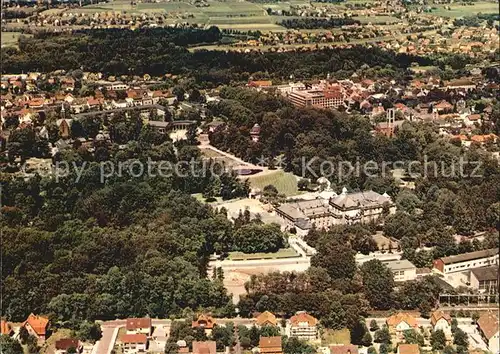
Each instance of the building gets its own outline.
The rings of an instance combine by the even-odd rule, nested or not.
[[[14,331],[10,323],[6,322],[8,321],[1,320],[0,323],[0,335],[4,335],[11,336],[14,334]]]
[[[41,316],[35,315],[32,312],[24,323],[23,321],[22,327],[26,328],[29,334],[35,336],[38,340],[39,344],[44,342],[48,336],[47,333],[49,325],[49,319]]]
[[[55,354],[67,354],[70,349],[75,349],[77,353],[81,353],[81,352],[83,348],[78,339],[70,338],[65,338],[63,339],[57,340],[55,343]],[[69,351],[72,352],[74,351]]]
[[[386,319],[386,323],[391,334],[395,334],[397,337],[402,338],[404,331],[411,329],[415,329],[418,328],[417,320],[411,315],[407,313],[400,312],[391,316]]]
[[[272,313],[268,311],[266,311],[257,316],[256,319],[256,325],[260,327],[266,326],[275,326],[277,325],[277,321],[276,316]]]
[[[318,229],[323,228],[327,229],[334,225],[370,222],[376,220],[386,212],[390,214],[395,213],[396,208],[390,197],[386,194],[382,195],[370,190],[364,192],[348,193],[345,187],[340,195],[333,193],[331,197],[327,199],[322,198],[285,203],[275,208],[276,215],[282,218],[287,227],[295,227],[299,235],[299,229],[307,232],[313,225]]]
[[[195,329],[200,328],[204,329],[206,335],[211,335],[213,328],[216,324],[215,320],[209,315],[201,314],[200,314],[197,319],[196,321],[192,321],[192,328]]]
[[[216,354],[216,342],[214,341],[193,341],[192,344],[192,354]]]
[[[499,323],[499,319],[498,312],[487,312],[481,316],[477,322],[479,331],[487,344],[490,351],[496,354],[500,353],[500,348]]]
[[[329,349],[331,354],[357,354],[359,353],[357,345],[349,344],[347,345],[330,345]]]
[[[420,354],[420,349],[418,344],[401,344],[398,346],[397,353],[398,354]]]
[[[484,267],[471,270],[470,275],[469,281],[472,288],[477,290],[481,293],[492,294],[498,293],[499,276],[498,267],[496,266],[492,266],[490,267]]]
[[[149,337],[152,333],[152,322],[151,318],[128,318],[126,321],[126,328],[127,334],[144,334]]]
[[[290,318],[289,335],[291,337],[296,337],[302,340],[309,341],[315,341],[318,337],[318,330],[317,326],[319,321],[314,317],[310,315],[305,312],[299,312]]]
[[[148,337],[144,334],[124,334],[119,341],[119,345],[121,348],[124,354],[134,354],[140,352],[146,352],[148,345]]]
[[[282,341],[281,336],[267,337],[262,337],[261,335],[259,342],[259,350],[261,354],[282,354]]]
[[[394,277],[394,281],[401,282],[413,280],[417,277],[416,273],[417,267],[407,260],[398,260],[396,261],[391,261],[383,263],[392,271]]]
[[[496,249],[491,249],[472,252],[448,257],[444,257],[434,260],[433,267],[434,270],[443,274],[447,274],[451,273],[464,271],[472,269],[490,266],[499,264],[499,259],[498,248]]]
[[[438,330],[442,330],[448,338],[451,336],[451,324],[452,320],[450,315],[443,312],[443,311],[439,310],[432,313],[430,321],[434,331]]]
[[[336,109],[345,103],[346,96],[344,90],[339,84],[338,86],[325,88],[324,89],[300,90],[292,91],[287,93],[287,97],[296,107],[313,107],[329,109]]]

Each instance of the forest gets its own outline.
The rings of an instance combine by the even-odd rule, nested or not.
[[[192,52],[188,51],[186,45],[217,42],[221,35],[217,28],[212,27],[206,30],[198,29],[144,29],[136,31],[122,30],[118,31],[106,30],[81,31],[70,34],[39,33],[32,38],[21,37],[18,48],[2,48],[2,73],[16,73],[33,71],[48,72],[59,70],[71,70],[80,69],[84,71],[100,72],[106,75],[142,75],[146,73],[157,76],[162,76],[167,73],[188,75],[194,77],[201,88],[246,81],[254,73],[266,73],[272,79],[282,80],[292,75],[297,79],[306,79],[324,77],[325,73],[334,73],[337,78],[349,77],[355,71],[365,64],[372,68],[383,70],[390,68],[394,78],[403,78],[406,69],[414,62],[422,66],[436,65],[443,69],[446,64],[465,66],[472,59],[457,55],[437,55],[431,58],[400,54],[375,48],[368,48],[357,45],[350,48],[327,48],[315,51],[244,53],[200,50]]]
[[[359,25],[360,21],[354,19],[346,18],[295,18],[291,19],[285,19],[278,23],[286,28],[301,29],[326,29],[357,24]]]

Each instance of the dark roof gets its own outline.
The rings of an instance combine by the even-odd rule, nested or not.
[[[59,350],[67,350],[70,348],[78,348],[79,344],[79,343],[78,339],[68,338],[64,338],[66,339],[61,339],[56,341],[55,346],[56,349]]]
[[[497,248],[495,249],[491,249],[472,252],[446,257],[442,257],[441,260],[442,260],[444,264],[452,264],[472,260],[493,256],[493,255],[498,254],[499,249]]]
[[[498,267],[496,266],[491,266],[489,267],[484,267],[471,270],[471,271],[477,279],[479,281],[491,280],[495,280],[498,279]]]
[[[133,330],[145,328],[151,328],[152,326],[152,322],[151,318],[128,318],[126,321],[126,329],[129,330]]]

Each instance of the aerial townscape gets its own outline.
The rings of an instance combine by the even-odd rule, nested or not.
[[[497,0],[7,0],[1,3],[0,164],[0,354],[178,354],[500,354],[499,294],[500,198],[500,18]]]

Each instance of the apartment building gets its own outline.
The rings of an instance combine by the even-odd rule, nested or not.
[[[302,340],[309,341],[315,341],[318,337],[318,330],[317,326],[319,321],[314,317],[310,315],[305,312],[299,312],[290,318],[289,335],[291,337],[296,337]]]
[[[401,282],[413,280],[417,277],[416,273],[417,267],[407,260],[398,260],[394,261],[384,262],[387,267],[392,271],[394,277],[394,281]]]

